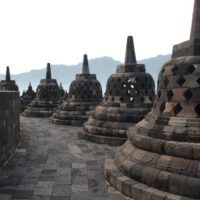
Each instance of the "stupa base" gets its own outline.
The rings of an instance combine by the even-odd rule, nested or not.
[[[107,182],[113,187],[120,192],[126,196],[135,200],[198,200],[196,199],[187,197],[173,194],[156,189],[152,187],[150,187],[131,178],[125,175],[116,167],[114,159],[106,159],[104,169],[104,175]]]
[[[38,110],[40,109],[36,109],[32,110],[34,109],[29,109],[27,108],[22,114],[22,116],[29,117],[34,117],[43,118],[47,118],[51,116],[55,111],[57,108],[56,108],[52,110],[48,110],[50,109],[46,110],[44,109]]]
[[[86,119],[77,119],[69,120],[71,119],[65,120],[66,119],[61,120],[63,119],[58,119],[51,117],[50,120],[51,123],[60,125],[75,126],[81,127],[83,124],[88,118],[87,116]]]
[[[110,137],[101,135],[96,135],[88,134],[87,132],[83,131],[79,134],[79,136],[80,138],[85,139],[89,141],[101,144],[107,144],[111,146],[119,146],[123,144],[127,141],[127,138],[114,137]]]

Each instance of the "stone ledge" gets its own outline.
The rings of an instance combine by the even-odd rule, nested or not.
[[[85,139],[89,141],[101,144],[107,144],[111,146],[119,146],[125,143],[127,139],[127,138],[111,137],[105,136],[95,135],[89,134],[84,131],[83,131],[79,133],[79,137],[83,139]]]
[[[104,170],[104,176],[107,182],[117,190],[123,194],[135,200],[197,200],[197,199],[176,195],[166,192],[161,191],[157,189],[155,189],[144,184],[138,182],[126,176],[118,170],[113,159],[108,159],[105,161]]]
[[[77,118],[77,121],[76,119],[72,120],[66,120],[56,119],[52,117],[48,120],[52,123],[55,124],[63,125],[74,126],[76,126],[81,127],[83,124],[87,119],[83,120],[81,120]]]

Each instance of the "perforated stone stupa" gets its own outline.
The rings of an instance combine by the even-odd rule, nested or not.
[[[84,129],[83,136],[87,139],[99,143],[106,143],[112,145],[119,145],[123,143],[127,140],[127,129],[131,126],[139,121],[144,118],[145,114],[149,112],[152,108],[155,95],[155,88],[153,79],[151,75],[145,72],[145,66],[142,64],[137,64],[136,59],[134,45],[132,36],[128,36],[127,41],[125,63],[117,66],[116,73],[110,76],[107,82],[107,84],[105,96],[101,104],[97,106],[95,110],[92,114],[88,121],[84,125]]]
[[[10,71],[8,66],[6,69],[6,75],[5,80],[1,80],[0,83],[0,90],[6,90],[15,91],[19,91],[18,86],[16,84],[15,80],[11,80]]]
[[[120,149],[116,155],[115,160],[107,160],[105,166],[105,176],[107,181],[118,190],[128,196],[136,200],[158,199],[165,200],[191,200],[200,199],[200,42],[200,0],[195,0],[192,28],[190,40],[179,45],[174,46],[173,50],[172,59],[167,62],[161,69],[158,79],[157,95],[153,109],[145,118],[134,127],[129,129],[128,134],[128,140]]]
[[[30,82],[27,90],[23,92],[22,96],[20,98],[20,106],[21,112],[25,110],[31,101],[35,98],[36,94],[34,90],[33,91],[32,87]]]
[[[90,75],[88,62],[87,55],[84,55],[82,71],[82,73],[76,75],[76,79],[71,83],[69,91],[68,98],[59,108],[53,115],[50,120],[52,123],[68,125],[81,126],[88,118],[90,114],[94,109],[100,102],[102,99],[102,90],[100,82],[96,79],[96,75],[95,74],[91,74]]]
[[[23,113],[24,116],[37,117],[49,117],[56,111],[58,106],[61,102],[62,101],[60,93],[60,89],[57,83],[56,79],[52,79],[51,76],[51,70],[49,62],[47,65],[46,77],[45,79],[41,79],[36,91],[36,96],[34,100],[29,104],[27,108]]]
[[[66,99],[68,95],[67,96],[67,91],[65,91],[62,85],[62,82],[60,82],[60,87],[59,85],[60,91],[60,93],[63,100],[65,100]]]

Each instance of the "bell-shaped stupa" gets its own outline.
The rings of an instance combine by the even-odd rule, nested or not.
[[[52,123],[68,125],[81,126],[88,118],[90,114],[101,101],[102,99],[102,90],[100,82],[96,79],[96,75],[95,74],[91,74],[90,75],[88,62],[87,55],[84,55],[82,71],[82,73],[76,75],[76,79],[72,82],[69,89],[68,98],[60,105],[58,110],[54,113],[50,120]]]
[[[200,4],[200,0],[195,0],[192,28],[190,40],[173,47],[172,59],[165,63],[160,72],[158,79],[157,95],[153,109],[145,118],[134,127],[129,129],[128,134],[128,141],[121,147],[116,155],[114,160],[106,160],[105,169],[105,176],[108,182],[118,190],[128,196],[136,200],[158,199],[165,200],[195,200],[200,199],[200,95]]]
[[[19,91],[18,86],[16,84],[15,80],[11,80],[10,71],[8,66],[6,69],[6,75],[5,80],[1,80],[0,83],[0,90],[6,90],[15,91]]]
[[[56,111],[59,104],[61,103],[62,99],[60,93],[60,89],[57,83],[56,79],[52,79],[51,76],[51,68],[49,62],[47,65],[46,77],[45,79],[41,79],[36,91],[36,96],[34,100],[29,104],[27,108],[23,113],[24,116],[35,117],[49,117]]]
[[[95,111],[84,125],[84,130],[82,134],[84,138],[94,142],[101,143],[106,143],[112,145],[119,145],[124,143],[127,139],[127,131],[129,127],[136,123],[144,118],[144,117],[152,108],[155,96],[155,90],[154,81],[151,75],[145,72],[145,66],[142,64],[137,64],[135,53],[134,45],[132,36],[128,36],[126,48],[125,63],[117,66],[116,73],[111,75],[108,79],[107,84],[105,96],[101,104],[96,107]]]
[[[21,112],[23,112],[35,97],[36,95],[35,91],[32,89],[31,83],[30,82],[27,90],[23,92],[22,96],[20,98],[20,106]]]
[[[67,97],[67,91],[65,91],[62,85],[62,82],[60,82],[60,87],[59,85],[61,97],[64,101]]]

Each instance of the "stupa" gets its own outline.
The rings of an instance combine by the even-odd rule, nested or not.
[[[135,200],[159,199],[164,200],[195,200],[200,199],[200,95],[200,4],[200,0],[195,0],[192,26],[190,40],[174,46],[171,60],[165,63],[160,72],[158,79],[157,95],[153,109],[145,118],[134,127],[129,129],[128,134],[128,140],[119,150],[114,160],[107,160],[105,166],[105,176],[107,181],[119,191]]]
[[[88,118],[90,114],[100,102],[102,99],[102,90],[100,82],[96,79],[96,75],[95,74],[91,74],[90,75],[88,62],[87,55],[84,55],[83,61],[82,72],[81,74],[77,74],[75,79],[71,84],[69,89],[68,98],[60,105],[58,110],[54,113],[50,120],[52,123],[68,125],[81,126]]]
[[[124,143],[127,139],[127,132],[128,128],[139,121],[144,118],[145,114],[149,112],[152,108],[154,100],[155,94],[155,90],[154,81],[151,75],[145,72],[145,66],[142,64],[137,64],[133,40],[133,36],[128,36],[127,41],[125,59],[125,63],[117,66],[116,73],[111,75],[108,80],[106,89],[105,96],[101,104],[97,106],[95,110],[92,114],[88,121],[84,125],[84,131],[82,134],[85,139],[95,142],[100,143],[106,143],[112,145],[120,145]]]
[[[61,97],[64,101],[67,97],[67,91],[65,91],[62,85],[62,82],[60,82],[60,87],[59,85]]]
[[[6,90],[15,91],[19,91],[18,86],[16,84],[15,80],[11,80],[10,71],[8,66],[7,65],[6,71],[6,75],[5,80],[1,80],[0,83],[0,90]]]
[[[30,82],[27,90],[23,92],[22,96],[20,98],[20,106],[21,112],[23,112],[35,97],[36,95],[35,91],[32,89],[31,83]]]
[[[50,63],[48,63],[47,66],[46,77],[45,79],[41,79],[36,91],[36,96],[34,100],[29,104],[26,110],[22,113],[24,116],[33,117],[49,117],[56,111],[58,106],[61,102],[62,101],[60,93],[60,90],[56,80],[51,78],[51,70]]]

